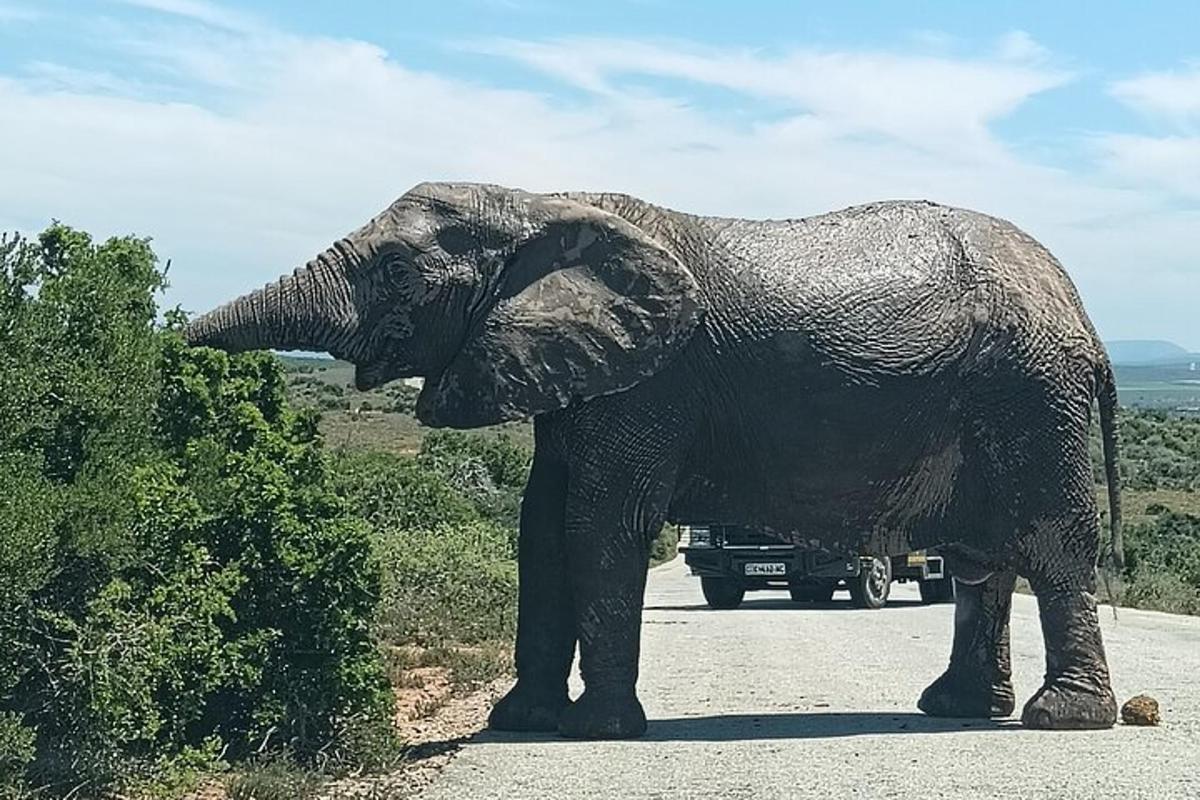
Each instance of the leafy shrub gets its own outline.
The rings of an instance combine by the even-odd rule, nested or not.
[[[430,647],[450,642],[472,644],[511,635],[515,632],[517,571],[510,533],[495,525],[482,521],[464,525],[443,525],[430,529],[389,529],[378,532],[379,547],[385,578],[379,620],[381,636],[387,641]]]
[[[226,787],[230,800],[303,800],[314,796],[321,785],[320,777],[310,770],[300,767],[287,757],[272,757],[256,761],[229,780]]]
[[[155,330],[153,296],[163,282],[144,240],[115,239],[97,246],[85,235],[56,224],[34,244],[15,239],[0,240],[0,471],[7,477],[0,498],[0,649],[13,656],[0,662],[0,781],[16,791],[27,773],[50,788],[157,782],[173,770],[191,770],[265,746],[312,759],[355,720],[386,720],[391,704],[381,661],[369,633],[381,580],[368,526],[350,516],[333,490],[312,414],[292,412],[284,398],[285,379],[275,358],[261,354],[237,356],[185,346],[175,332]]]
[[[1147,509],[1152,516],[1148,521],[1129,526],[1126,535],[1126,571],[1127,585],[1125,600],[1132,605],[1184,613],[1200,613],[1200,516],[1169,511],[1158,503]]]
[[[1138,409],[1122,409],[1119,414],[1121,455],[1120,464],[1123,486],[1128,489],[1142,491],[1161,489],[1192,491],[1200,489],[1200,417],[1172,414],[1167,412]]]
[[[413,458],[384,452],[350,451],[339,455],[333,469],[333,487],[345,498],[354,514],[370,523],[377,530],[414,529],[427,530],[439,527],[469,524],[481,520],[480,515],[474,504],[453,487],[441,473],[433,471]]]
[[[484,435],[455,433],[429,435],[435,445],[417,457],[378,452],[347,452],[334,465],[335,485],[353,511],[372,525],[385,579],[376,622],[377,638],[388,644],[420,648],[425,654],[420,664],[450,667],[455,680],[465,684],[498,674],[509,662],[508,650],[516,623],[515,510],[521,494],[512,484],[523,481],[528,457],[509,441],[491,442]]]
[[[444,477],[447,482],[474,504],[480,515],[511,531],[514,544],[519,522],[520,501],[532,460],[532,452],[504,433],[491,436],[450,430],[438,430],[430,433],[424,439],[418,461],[423,467]]]
[[[1200,591],[1189,585],[1177,575],[1171,572],[1155,572],[1151,570],[1143,570],[1136,573],[1133,578],[1126,583],[1121,599],[1127,605],[1139,608],[1145,608],[1180,614],[1200,614]]]
[[[391,387],[388,392],[392,397],[392,404],[384,410],[390,413],[398,413],[411,415],[415,414],[416,404],[419,393],[417,388],[402,383],[398,383]]]

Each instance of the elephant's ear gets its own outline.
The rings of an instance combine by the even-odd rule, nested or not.
[[[702,315],[696,281],[678,259],[640,229],[616,215],[570,200],[556,198],[541,200],[548,217],[507,262],[488,313],[439,378],[427,380],[418,402],[418,417],[428,425],[465,428],[481,426],[557,410],[574,401],[625,390],[659,370],[685,343]]]

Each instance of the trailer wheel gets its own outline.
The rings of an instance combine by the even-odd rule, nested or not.
[[[923,580],[919,581],[919,591],[922,602],[926,604],[936,604],[954,602],[954,586],[952,577],[946,577],[941,579]]]
[[[889,595],[892,576],[890,559],[886,557],[872,556],[865,560],[858,577],[846,579],[852,600],[858,608],[873,609],[882,608],[886,603]]]
[[[792,601],[800,603],[827,603],[831,601],[836,587],[834,582],[830,581],[823,582],[807,582],[793,585],[788,588]]]
[[[745,588],[739,583],[728,578],[702,577],[701,582],[702,591],[708,605],[714,609],[733,609],[738,607],[744,598]]]

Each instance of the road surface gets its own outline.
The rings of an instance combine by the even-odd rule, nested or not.
[[[893,585],[893,603],[881,611],[854,610],[839,592],[833,604],[817,608],[793,605],[783,592],[749,593],[741,609],[712,612],[703,607],[698,583],[678,559],[651,572],[644,621],[640,694],[650,721],[646,737],[626,742],[575,742],[548,736],[482,733],[469,742],[421,798],[473,798],[914,798],[1200,798],[1200,619],[1123,609],[1117,621],[1103,608],[1102,623],[1119,702],[1144,691],[1159,699],[1165,722],[1158,728],[1122,727],[1100,732],[1043,732],[1023,730],[1016,721],[931,720],[914,710],[919,692],[944,669],[950,646],[952,606],[920,606],[914,585]],[[1013,614],[1013,655],[1019,708],[1040,684],[1044,659],[1033,597],[1016,596]]]

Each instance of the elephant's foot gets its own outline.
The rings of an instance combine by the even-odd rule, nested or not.
[[[519,681],[508,693],[495,704],[489,716],[488,725],[491,730],[529,732],[553,732],[558,730],[560,717],[564,709],[568,707],[570,702],[565,686],[551,690],[531,687],[528,682]]]
[[[1010,715],[1015,707],[1015,696],[1011,680],[1004,679],[992,684],[964,678],[948,670],[924,690],[918,702],[918,708],[925,714],[936,717],[977,718],[1005,717]]]
[[[634,693],[615,695],[586,690],[580,698],[564,710],[559,720],[558,731],[563,737],[587,739],[622,739],[639,737],[645,733],[647,725],[644,710]]]
[[[1027,703],[1022,714],[1023,726],[1036,729],[1102,729],[1111,727],[1116,723],[1118,707],[1114,695],[1106,680],[1099,686],[1092,682],[1059,678],[1042,687]]]

